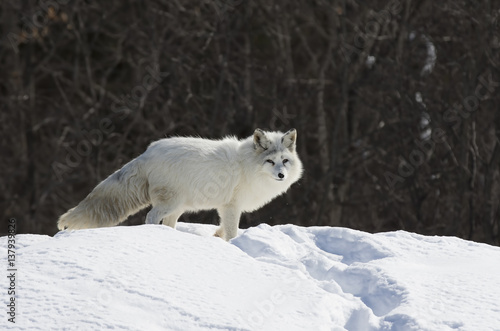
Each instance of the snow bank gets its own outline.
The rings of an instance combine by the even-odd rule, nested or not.
[[[215,226],[179,223],[177,231],[161,225],[149,225],[60,232],[55,236],[17,235],[17,309],[16,324],[9,323],[7,313],[1,318],[0,328],[11,330],[214,330],[500,330],[500,248],[447,237],[428,237],[402,232],[372,234],[341,228],[317,227],[305,228],[289,225],[271,227],[263,225],[243,231],[229,244],[212,236]],[[7,298],[7,281],[1,281],[0,286],[2,298]],[[0,244],[6,253],[6,237],[1,237]],[[5,267],[7,254],[3,254],[1,262]]]

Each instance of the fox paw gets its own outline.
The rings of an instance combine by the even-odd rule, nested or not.
[[[222,228],[218,228],[216,232],[214,233],[214,237],[218,237],[224,239],[224,232]]]

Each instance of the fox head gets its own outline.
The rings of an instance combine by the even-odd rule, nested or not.
[[[295,152],[297,133],[295,129],[291,129],[285,133],[277,132],[265,132],[260,129],[256,129],[253,136],[254,148],[261,162],[262,170],[275,180],[280,181],[286,181],[292,171],[293,172],[302,171],[302,167]]]

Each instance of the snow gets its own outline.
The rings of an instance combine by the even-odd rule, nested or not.
[[[421,76],[423,76],[427,74],[429,74],[433,71],[437,58],[437,53],[435,45],[432,42],[427,36],[423,35],[423,39],[424,39],[427,51],[427,56],[425,62],[425,64],[421,71]]]
[[[425,43],[427,56],[426,55],[425,63],[421,71],[421,76],[425,76],[432,73],[437,60],[437,52],[436,48],[434,44],[428,36],[424,34],[421,34],[421,37]],[[411,31],[408,35],[408,39],[413,42],[417,36],[417,32]]]
[[[216,226],[179,223],[176,230],[160,225],[147,225],[58,232],[54,237],[22,234],[16,236],[16,259],[17,263],[16,294],[17,312],[15,324],[8,322],[6,313],[1,317],[0,329],[7,330],[318,330],[500,330],[500,248],[449,237],[429,237],[401,231],[373,234],[343,228],[321,227],[300,227],[292,225],[269,226],[265,224],[239,232],[239,236],[229,243],[212,236]],[[7,279],[0,282],[3,303],[7,302]],[[0,246],[7,252],[7,237],[1,237]],[[7,254],[2,254],[1,264],[7,266]]]
[[[370,55],[368,56],[367,56],[365,64],[368,68],[372,68],[376,61],[376,57]]]
[[[431,120],[430,116],[426,111],[422,111],[421,114],[420,124],[420,128],[422,132],[420,134],[420,139],[424,140],[428,140],[430,139],[432,134],[432,130],[430,126],[430,122]],[[423,100],[421,92],[416,92],[415,95],[415,101],[420,104],[423,109],[427,109],[427,107]]]

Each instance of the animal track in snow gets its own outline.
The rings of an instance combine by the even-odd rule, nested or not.
[[[276,226],[272,228],[267,225],[262,225],[245,231],[239,238],[233,239],[233,244],[240,247],[251,256],[261,261],[276,264],[299,270],[317,281],[318,286],[332,293],[349,293],[358,298],[377,316],[384,316],[400,305],[404,295],[402,287],[376,267],[370,264],[370,261],[391,257],[391,252],[378,244],[375,238],[370,238],[358,231],[342,228],[328,228],[324,227],[310,228],[308,232],[299,231],[297,227],[288,225]],[[363,312],[359,310],[358,315],[363,316]],[[272,235],[272,239],[266,237]]]

